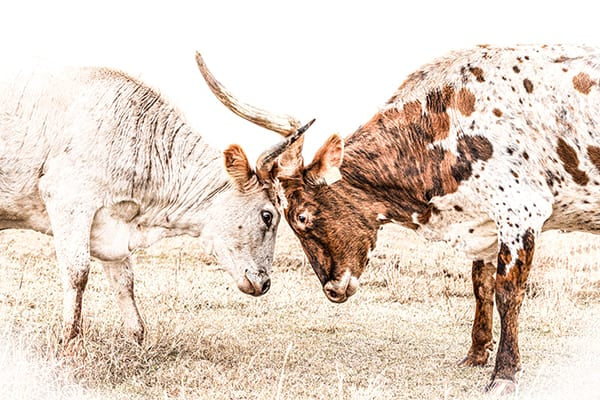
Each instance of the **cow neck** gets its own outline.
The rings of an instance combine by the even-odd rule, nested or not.
[[[431,214],[432,207],[428,202],[435,193],[430,190],[429,180],[444,179],[431,172],[435,169],[439,169],[439,159],[428,157],[428,140],[417,130],[410,130],[382,113],[378,113],[366,124],[362,126],[345,140],[344,157],[341,169],[344,184],[349,192],[368,208],[372,208],[382,222],[396,222],[414,230],[418,227],[413,216],[420,218]],[[432,186],[442,185],[441,181]]]
[[[201,135],[186,125],[176,133],[170,156],[170,163],[166,166],[159,184],[152,185],[150,190],[142,200],[148,213],[147,224],[161,226],[170,229],[182,230],[182,232],[196,236],[200,233],[207,217],[207,211],[222,193],[234,189],[224,168],[223,155],[216,149],[208,145]],[[158,160],[162,156],[157,155]]]

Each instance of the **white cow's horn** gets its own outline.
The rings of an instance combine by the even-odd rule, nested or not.
[[[229,109],[236,114],[243,118],[269,130],[274,131],[284,136],[288,136],[299,130],[301,126],[300,121],[288,115],[282,114],[274,114],[240,101],[221,84],[212,74],[207,67],[200,53],[196,52],[196,61],[199,69],[211,90],[220,101]]]

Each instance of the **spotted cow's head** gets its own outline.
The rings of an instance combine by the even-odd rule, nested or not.
[[[355,293],[359,285],[358,280],[368,262],[369,253],[375,246],[379,223],[375,209],[372,205],[358,207],[361,194],[343,183],[340,170],[342,165],[344,149],[343,140],[337,135],[332,135],[318,151],[311,162],[305,166],[298,148],[295,154],[289,151],[281,157],[274,173],[280,186],[284,201],[284,213],[288,222],[300,241],[314,271],[322,284],[324,292],[328,299],[334,302],[342,302]]]

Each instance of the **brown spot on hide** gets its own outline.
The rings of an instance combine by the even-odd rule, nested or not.
[[[520,69],[519,67],[515,65],[516,66],[512,66],[514,67],[512,68],[515,73],[520,73]]]
[[[561,63],[566,61],[570,59],[564,55],[559,57],[554,60],[554,63]]]
[[[583,186],[588,183],[589,179],[585,171],[579,170],[579,162],[577,154],[575,150],[561,138],[558,138],[557,153],[562,162],[565,169],[572,177],[575,182],[576,183]]]
[[[434,140],[441,140],[447,138],[450,130],[450,122],[449,115],[445,112],[443,113],[436,113],[430,115],[431,122],[431,126],[433,130],[434,134]]]
[[[447,137],[450,131],[450,118],[447,112],[447,108],[450,104],[452,97],[452,89],[447,87],[442,90],[434,90],[427,94],[424,110],[421,102],[417,100],[408,102],[404,104],[401,110],[394,108],[389,109],[380,114],[381,122],[387,129],[391,129],[403,127],[408,129],[411,135],[422,138],[429,142],[441,140]],[[371,120],[366,126],[373,123]],[[375,121],[378,117],[374,117]]]
[[[445,85],[442,89],[442,96],[443,100],[447,106],[451,106],[452,101],[454,94],[454,89],[453,87],[449,85]]]
[[[497,108],[494,108],[492,111],[495,116],[497,117],[501,117],[503,114],[501,110]]]
[[[592,87],[598,83],[592,80],[588,74],[581,72],[573,77],[573,84],[575,89],[582,93],[588,95]]]
[[[446,107],[447,105],[444,101],[442,91],[437,89],[428,93],[426,97],[426,108],[428,112],[433,113],[441,113],[446,111]]]
[[[497,270],[498,275],[506,275],[506,266],[510,264],[512,260],[512,256],[509,247],[505,243],[501,243],[500,249],[498,253]]]
[[[588,146],[588,156],[590,160],[594,165],[599,172],[600,170],[600,147],[594,146]]]
[[[528,79],[524,79],[523,84],[528,94],[533,92],[533,86],[532,82]]]
[[[460,153],[465,155],[469,161],[475,161],[479,160],[486,161],[493,155],[493,147],[490,141],[485,137],[478,135],[473,136],[465,135],[459,139],[457,148]]]
[[[591,161],[598,170],[600,171],[600,147],[590,145],[587,149],[588,155]]]
[[[453,105],[465,116],[469,116],[474,112],[475,108],[474,109],[475,101],[475,97],[472,92],[465,88],[463,88],[458,91],[454,97]]]
[[[435,141],[444,139],[448,136],[450,129],[450,119],[447,110],[451,102],[453,94],[453,90],[450,86],[446,86],[441,90],[437,89],[428,93],[426,100],[426,106],[427,114],[422,116],[424,129],[427,129],[426,126],[430,126],[433,132],[433,138]]]
[[[454,177],[452,173],[452,169],[456,164],[457,159],[455,155],[451,152],[445,152],[442,160],[440,164],[440,174],[442,178],[442,188],[444,193],[451,193],[455,192],[458,188],[458,183]]]
[[[422,113],[422,106],[420,101],[413,101],[405,103],[403,109],[405,118],[407,123],[419,123]]]
[[[483,71],[481,68],[477,67],[472,67],[468,70],[475,76],[477,81],[480,82],[484,82],[485,80],[483,75]]]
[[[518,252],[518,261],[523,265],[531,265],[533,258],[535,247],[535,240],[534,235],[532,229],[528,229],[521,237],[522,241],[522,248]]]

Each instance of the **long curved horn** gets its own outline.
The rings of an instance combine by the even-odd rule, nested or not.
[[[301,126],[300,121],[288,115],[282,114],[274,114],[240,101],[217,80],[208,69],[200,53],[196,51],[196,60],[198,67],[209,87],[215,95],[226,107],[239,116],[245,119],[269,130],[274,131],[284,136],[288,136],[299,130]]]
[[[257,162],[256,170],[259,176],[263,179],[267,179],[270,173],[272,167],[277,158],[296,143],[297,143],[303,139],[303,135],[308,128],[314,123],[315,119],[312,120],[300,128],[296,130],[297,131],[275,145],[265,151],[258,157]]]

